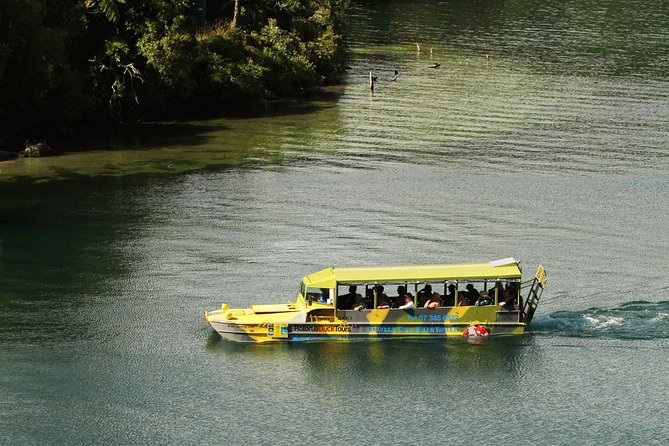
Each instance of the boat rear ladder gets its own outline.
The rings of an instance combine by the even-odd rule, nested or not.
[[[534,278],[531,282],[528,293],[522,309],[522,313],[523,321],[528,325],[530,324],[539,302],[541,296],[548,278],[547,274],[543,266],[539,264]]]

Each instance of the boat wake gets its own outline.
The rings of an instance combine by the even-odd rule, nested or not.
[[[669,301],[653,302],[639,301],[627,302],[615,308],[594,308],[578,311],[560,311],[536,317],[532,323],[530,331],[537,333],[549,333],[577,337],[610,337],[622,339],[669,339]]]

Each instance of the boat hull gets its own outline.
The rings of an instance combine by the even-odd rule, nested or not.
[[[288,322],[241,323],[234,320],[210,320],[210,325],[225,339],[238,342],[271,342],[333,340],[349,340],[383,338],[442,338],[463,335],[469,326],[483,325],[490,336],[524,334],[525,324],[519,321],[519,313],[514,311],[509,312],[501,310],[497,307],[477,307],[459,308],[452,308],[405,310],[394,309],[390,310],[352,311],[340,312],[338,320],[305,321],[296,323]]]

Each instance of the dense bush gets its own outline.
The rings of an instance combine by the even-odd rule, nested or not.
[[[306,88],[324,82],[340,69],[343,59],[341,36],[347,0],[208,0],[206,14],[198,19],[197,6],[205,5],[205,0],[1,0],[0,5],[0,142],[9,135],[17,135],[31,128],[73,126],[85,120],[105,121],[167,116],[175,111],[207,107],[217,107],[234,101],[262,98],[264,94],[294,95]]]

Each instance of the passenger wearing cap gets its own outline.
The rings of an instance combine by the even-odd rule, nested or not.
[[[414,304],[412,296],[409,294],[408,293],[405,297],[405,304],[400,306],[399,308],[402,309],[412,309],[414,308]]]
[[[475,301],[475,306],[481,306],[490,305],[491,301],[487,291],[484,290],[479,293],[479,298]]]

